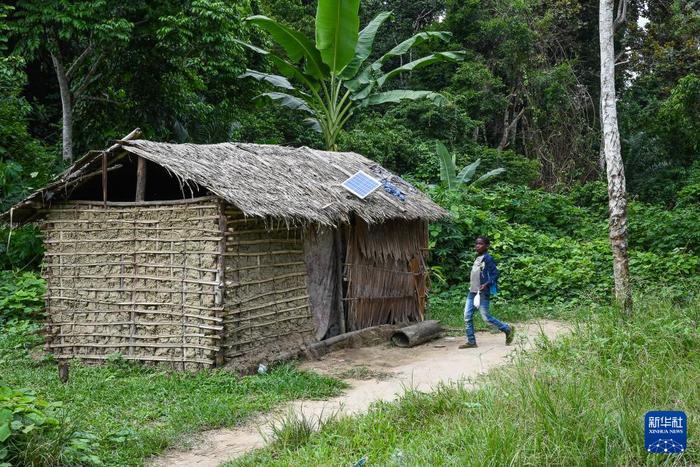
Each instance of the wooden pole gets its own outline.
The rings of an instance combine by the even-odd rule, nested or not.
[[[119,147],[119,143],[116,143],[102,153],[102,180],[103,202],[105,208],[107,205],[107,162],[107,158],[108,154]],[[121,141],[124,141],[138,138],[142,135],[140,129],[136,128],[122,139]],[[145,171],[144,174],[145,177]]]
[[[147,169],[146,160],[142,157],[139,156],[137,164],[136,185],[135,200],[137,202],[144,201],[146,184],[146,177]]]
[[[225,255],[227,242],[226,238],[227,222],[227,218],[225,212],[225,204],[221,201],[218,202],[219,210],[219,230],[221,234],[221,240],[219,241],[217,263],[216,282],[219,284],[216,286],[215,305],[218,308],[224,308],[225,278]],[[215,367],[223,367],[225,363],[225,347],[227,327],[225,324],[219,332],[220,339],[217,345],[219,349],[215,354]],[[217,313],[217,316],[221,317],[223,322],[227,317],[227,312],[225,309]]]
[[[69,376],[69,361],[65,360],[60,360],[58,363],[58,372],[59,380],[64,384],[68,382]]]
[[[104,207],[106,207],[107,199],[107,183],[108,179],[107,168],[107,152],[102,153],[102,183],[103,199]]]
[[[344,334],[346,331],[346,319],[344,307],[343,292],[344,292],[343,271],[343,246],[341,229],[343,225],[339,225],[334,232],[334,245],[335,249],[337,282],[336,305],[338,307],[340,334]]]

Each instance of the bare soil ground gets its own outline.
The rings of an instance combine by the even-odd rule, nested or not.
[[[217,429],[204,432],[189,442],[192,448],[178,447],[151,461],[150,466],[215,467],[265,445],[270,438],[273,426],[292,412],[317,424],[333,416],[349,415],[366,411],[374,401],[392,401],[409,388],[428,391],[439,384],[460,381],[473,384],[474,378],[494,367],[508,362],[511,354],[517,349],[530,348],[537,337],[543,334],[553,339],[568,329],[565,323],[543,320],[516,326],[516,339],[513,346],[504,346],[504,334],[477,333],[478,348],[459,350],[458,345],[464,342],[464,337],[444,337],[413,348],[398,348],[386,344],[372,347],[345,349],[328,354],[318,361],[302,362],[300,368],[345,379],[350,386],[342,395],[328,400],[316,401],[304,400],[294,401],[269,414],[264,414],[235,429]]]

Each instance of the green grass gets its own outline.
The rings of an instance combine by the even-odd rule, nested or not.
[[[227,465],[231,466],[276,465],[351,465],[366,456],[370,465],[655,465],[663,464],[680,465],[699,464],[700,457],[700,300],[674,302],[662,299],[652,300],[638,298],[635,318],[623,323],[613,310],[600,308],[575,324],[572,335],[552,341],[541,338],[535,351],[519,354],[512,364],[487,375],[475,391],[454,385],[443,387],[431,394],[408,392],[397,403],[378,403],[367,415],[332,420],[301,444],[279,442]],[[648,410],[684,410],[689,418],[689,450],[681,456],[648,455],[644,448],[643,417]]]
[[[587,314],[590,310],[583,308],[581,299],[575,299],[562,303],[545,304],[537,302],[533,303],[513,301],[507,302],[497,296],[491,301],[490,312],[501,321],[508,322],[520,322],[538,318],[543,318],[567,320],[574,320],[583,314]],[[464,331],[464,309],[467,295],[466,286],[458,286],[443,290],[435,290],[429,298],[427,315],[427,319],[438,319],[443,326],[457,330]],[[493,328],[483,321],[477,311],[474,321],[475,329],[479,331],[489,330]],[[599,303],[592,301],[586,305],[596,309],[602,307]]]
[[[64,385],[58,379],[55,364],[49,361],[36,362],[29,358],[26,348],[37,342],[38,337],[30,337],[31,326],[21,325],[0,330],[0,384],[14,388],[30,388],[48,400],[63,402],[65,409],[65,423],[76,430],[94,434],[97,453],[105,465],[141,465],[146,457],[161,452],[169,446],[187,440],[188,435],[210,428],[235,426],[256,412],[269,410],[285,401],[302,398],[325,398],[338,394],[344,383],[333,379],[299,371],[288,365],[276,367],[269,374],[241,377],[222,371],[203,371],[196,373],[184,373],[144,367],[119,360],[103,366],[71,365],[69,382]]]

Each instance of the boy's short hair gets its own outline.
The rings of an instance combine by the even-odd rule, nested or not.
[[[490,240],[488,237],[484,236],[478,236],[477,235],[476,240],[482,240],[485,245],[490,246]]]

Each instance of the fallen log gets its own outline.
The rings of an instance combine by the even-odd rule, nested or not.
[[[397,346],[406,348],[415,346],[436,338],[440,337],[442,330],[440,323],[436,320],[427,320],[395,331],[391,338],[392,343]]]
[[[319,359],[324,355],[330,352],[345,348],[353,348],[376,345],[387,342],[395,331],[405,324],[401,323],[393,325],[384,324],[345,333],[317,342],[281,353],[274,356],[260,359],[255,359],[242,366],[228,364],[225,368],[247,375],[256,373],[260,362],[269,366],[303,357],[307,359]]]

